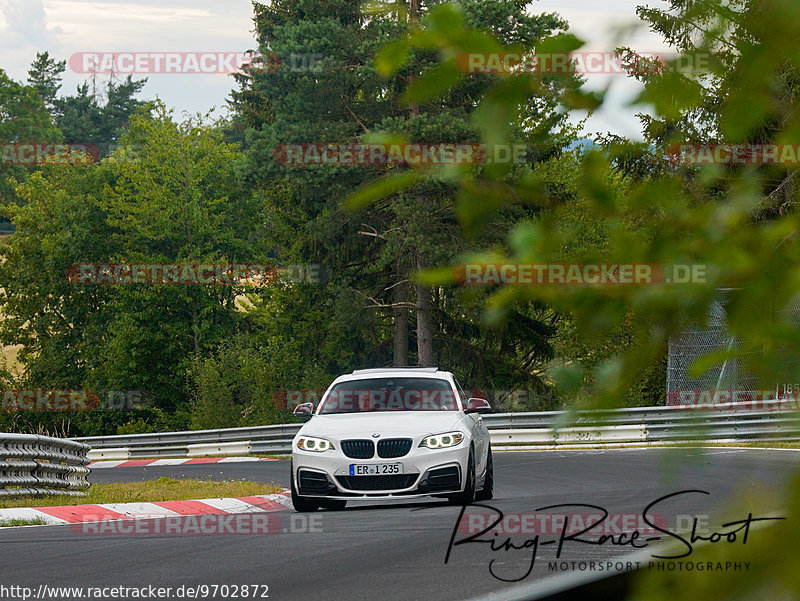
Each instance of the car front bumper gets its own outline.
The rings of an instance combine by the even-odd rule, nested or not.
[[[469,441],[465,440],[457,447],[433,450],[417,446],[407,455],[397,458],[354,459],[346,457],[340,450],[334,449],[320,454],[294,449],[292,456],[293,476],[297,491],[302,496],[347,500],[364,499],[374,500],[423,497],[458,493],[463,490],[468,458]],[[354,476],[349,473],[351,464],[363,465],[397,463],[403,464],[403,473],[377,476]]]

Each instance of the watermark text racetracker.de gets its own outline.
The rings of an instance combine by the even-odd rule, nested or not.
[[[612,74],[616,75],[657,74],[667,72],[690,73],[704,73],[709,71],[711,54],[705,53],[695,53],[672,56],[659,52],[622,53],[603,51],[541,53],[531,52],[477,52],[461,53],[455,57],[455,67],[463,73],[472,74],[481,73],[500,74],[519,73],[560,74]]]
[[[781,384],[772,389],[720,389],[716,388],[677,390],[669,391],[666,396],[667,407],[679,410],[718,411],[797,411],[800,407],[800,384]]]
[[[324,267],[318,264],[307,264],[280,266],[269,264],[243,264],[181,263],[159,264],[95,263],[71,264],[66,273],[68,281],[73,284],[84,285],[173,285],[264,286],[279,283],[299,283],[322,284],[326,274]]]
[[[706,264],[698,264],[591,263],[539,263],[541,264],[505,262],[503,263],[471,263],[456,265],[452,270],[452,275],[455,282],[465,285],[640,285],[705,283],[708,276]]]
[[[152,395],[142,390],[77,390],[55,389],[2,389],[0,393],[0,409],[13,412],[22,411],[86,411],[105,410],[126,411],[143,409],[149,407],[152,403]]]
[[[458,397],[453,391],[440,389],[366,389],[333,390],[325,400],[325,411],[336,411],[355,412],[405,410],[409,411],[442,410],[453,410],[458,406],[457,401]],[[279,390],[274,393],[273,399],[276,409],[293,411],[300,404],[310,403],[317,407],[325,393],[326,389],[295,389],[293,390]],[[480,391],[467,391],[468,397],[485,398],[485,394]],[[501,391],[505,393],[526,392],[528,391]]]
[[[162,587],[154,585],[134,586],[126,585],[102,586],[56,586],[42,583],[37,587],[0,584],[0,599],[71,599],[212,599],[269,599],[270,586],[263,584],[249,583],[251,584],[209,584],[183,585],[176,587]]]
[[[70,531],[80,535],[130,535],[199,536],[228,535],[318,534],[323,532],[323,514],[305,514],[263,511],[253,511],[248,513],[230,514],[182,515],[173,515],[150,518],[113,520],[105,519],[101,516],[85,516],[89,521],[70,524]],[[257,507],[261,500],[253,497],[246,499]]]
[[[712,165],[738,166],[751,165],[771,165],[794,166],[800,165],[800,144],[741,144],[720,143],[716,144],[675,144],[668,147],[666,157],[672,163],[678,165],[691,165],[695,166]]]
[[[100,154],[99,148],[93,144],[57,144],[45,142],[32,142],[28,143],[13,143],[3,144],[0,148],[0,163],[8,165],[30,166],[53,165],[86,165],[91,164],[99,160]]]
[[[488,146],[480,144],[464,143],[413,143],[290,143],[277,145],[273,152],[273,157],[277,163],[290,166],[341,165],[404,165],[421,166],[444,165],[519,164],[525,161],[529,148],[522,144],[497,144]]]
[[[87,74],[141,75],[150,74],[195,75],[223,74],[244,74],[250,72],[258,72],[270,74],[284,70],[292,72],[321,72],[324,55],[317,53],[298,53],[280,54],[249,51],[149,52],[82,52],[73,54],[68,61],[72,72]]]

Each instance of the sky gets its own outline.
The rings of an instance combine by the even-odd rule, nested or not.
[[[37,51],[46,50],[59,60],[68,59],[79,52],[241,52],[254,47],[251,0],[0,0],[0,67],[15,80],[24,81]],[[539,0],[531,5],[530,12],[557,12],[570,23],[571,31],[586,42],[585,51],[608,51],[621,44],[642,52],[663,52],[667,50],[660,38],[648,30],[636,17],[635,6],[641,3],[662,7],[667,3],[663,0]],[[221,115],[225,110],[225,101],[234,84],[232,77],[224,74],[204,73],[200,74],[150,74],[140,98],[159,97],[179,115],[205,113],[214,106]],[[586,86],[594,90],[609,87],[607,106],[589,118],[583,126],[584,134],[612,132],[635,139],[641,139],[639,122],[635,114],[647,108],[629,106],[640,90],[637,83],[622,75],[590,74]],[[68,67],[61,93],[71,93],[87,76]],[[585,115],[575,114],[574,121],[579,122]]]

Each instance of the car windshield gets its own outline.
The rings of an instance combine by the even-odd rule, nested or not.
[[[333,414],[390,411],[458,411],[458,405],[453,388],[447,380],[432,378],[395,377],[391,378],[376,378],[347,381],[334,385],[324,400],[320,409],[319,414]]]

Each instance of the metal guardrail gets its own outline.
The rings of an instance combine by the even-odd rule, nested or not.
[[[586,445],[691,442],[800,441],[800,412],[795,401],[773,403],[772,407],[755,410],[745,403],[731,404],[727,410],[701,411],[678,406],[597,410],[490,414],[482,416],[492,435],[492,444],[498,448],[535,445]],[[123,459],[149,457],[175,457],[234,454],[285,454],[291,452],[291,442],[301,423],[243,428],[79,438],[75,440],[92,445],[92,459]]]
[[[74,440],[91,446],[94,451],[92,456],[97,456],[102,449],[105,458],[180,457],[209,454],[205,452],[224,445],[240,447],[242,443],[249,443],[249,454],[290,453],[292,439],[303,424],[290,424],[196,431],[75,438]]]
[[[661,442],[720,441],[724,442],[757,440],[782,441],[800,441],[800,414],[796,400],[783,401],[772,401],[772,406],[755,409],[748,403],[729,404],[725,410],[700,410],[683,406],[650,407],[566,412],[549,412],[502,414],[487,416],[486,421],[490,430],[552,430],[561,426],[557,433],[563,434],[565,443],[574,444],[572,438],[581,433],[597,433],[592,442],[604,442],[599,438],[608,438],[607,443],[620,442],[627,434],[640,439],[629,441],[657,443]]]
[[[87,454],[90,449],[88,445],[70,440],[34,435],[6,433],[0,433],[0,497],[42,495],[50,494],[67,495],[83,495],[85,489],[89,487],[86,477],[91,470],[85,466],[90,462]]]

